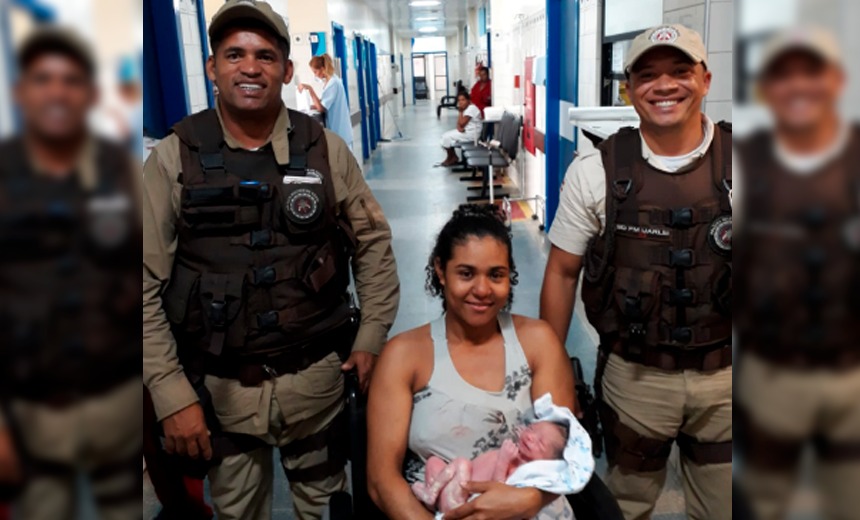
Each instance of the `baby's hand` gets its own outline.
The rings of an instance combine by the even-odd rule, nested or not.
[[[500,449],[500,454],[505,458],[511,460],[515,458],[518,454],[518,449],[515,443],[509,439],[506,439],[503,443]]]

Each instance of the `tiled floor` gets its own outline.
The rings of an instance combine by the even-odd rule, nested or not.
[[[401,283],[401,307],[391,333],[397,333],[430,321],[441,313],[440,302],[427,296],[424,290],[424,270],[435,235],[457,206],[464,201],[466,193],[464,184],[458,181],[458,175],[432,165],[444,159],[444,153],[438,144],[439,136],[454,125],[454,113],[445,111],[441,120],[437,122],[434,105],[425,104],[407,108],[398,122],[405,139],[380,144],[365,167],[367,180],[383,208],[393,230],[395,251]],[[549,246],[544,233],[540,232],[536,222],[527,220],[513,223],[515,260],[520,275],[513,312],[537,317],[540,287]],[[586,378],[593,379],[595,343],[578,319],[573,321],[567,347],[570,353],[578,355],[583,361]],[[683,517],[683,495],[673,471],[658,505],[656,519],[671,520]],[[286,484],[282,472],[276,471],[276,489],[274,519],[279,520],[293,518]],[[145,489],[145,518],[152,518],[158,508],[147,482]]]

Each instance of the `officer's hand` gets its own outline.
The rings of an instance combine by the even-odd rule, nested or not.
[[[168,453],[174,453],[196,459],[202,457],[209,461],[212,456],[212,452],[209,434],[205,421],[203,409],[199,403],[195,403],[164,419],[162,423],[165,436],[165,448]]]
[[[445,514],[443,518],[447,520],[516,520],[535,517],[543,506],[543,493],[534,488],[515,488],[499,482],[467,482],[460,485],[470,494],[481,494],[478,497]]]
[[[357,372],[359,380],[359,385],[362,393],[366,393],[368,388],[373,369],[377,359],[376,355],[368,352],[358,351],[353,351],[345,362],[341,366],[342,371],[346,372],[355,368]]]
[[[0,483],[9,484],[16,484],[20,481],[21,477],[20,461],[12,438],[11,431],[5,427],[0,427]]]

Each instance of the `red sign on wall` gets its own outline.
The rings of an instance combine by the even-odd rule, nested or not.
[[[524,97],[525,101],[523,125],[523,144],[525,149],[534,156],[536,152],[535,143],[536,104],[535,95],[535,86],[532,81],[534,68],[535,57],[527,57],[525,60],[525,88]]]

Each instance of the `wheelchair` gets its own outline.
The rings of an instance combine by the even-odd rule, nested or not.
[[[367,443],[366,420],[366,397],[361,393],[356,373],[348,373],[346,381],[346,404],[348,416],[350,441],[349,454],[351,468],[352,496],[347,492],[337,492],[329,499],[329,520],[387,520],[386,516],[377,508],[370,498],[367,490],[366,469],[366,447]],[[576,494],[566,496],[577,520],[623,520],[623,515],[617,502],[596,472],[583,490]],[[578,363],[575,357],[570,359],[572,363]]]

